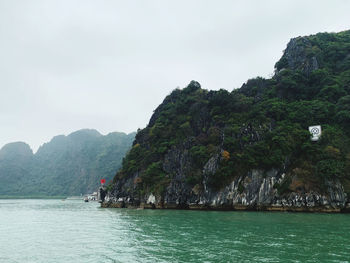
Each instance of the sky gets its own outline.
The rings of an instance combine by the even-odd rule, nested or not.
[[[56,135],[69,133],[84,128],[93,128],[104,134],[115,131],[130,133],[146,126],[154,110],[172,90],[178,87],[183,88],[192,80],[200,81],[202,88],[215,90],[222,89],[232,90],[238,88],[249,79],[259,76],[267,78],[272,76],[275,64],[281,56],[290,38],[322,32],[335,32],[350,29],[350,1],[344,0],[246,0],[242,1],[228,0],[132,0],[128,1],[111,0],[0,0],[0,148],[8,142],[25,141],[35,150]]]

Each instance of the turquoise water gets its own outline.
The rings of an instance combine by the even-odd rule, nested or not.
[[[96,263],[103,262],[350,262],[350,215],[338,214],[276,213],[254,212],[219,212],[197,211],[106,209],[99,208],[99,203],[85,203],[79,200],[0,200],[0,262],[33,262],[37,263],[60,262],[92,262]]]

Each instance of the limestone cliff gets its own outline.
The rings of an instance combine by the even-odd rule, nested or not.
[[[174,90],[155,111],[147,127],[137,133],[132,149],[124,158],[122,168],[117,173],[109,189],[102,207],[133,207],[195,209],[309,211],[343,212],[350,211],[349,197],[350,185],[350,30],[338,33],[326,33],[292,39],[288,45],[280,61],[276,63],[275,75],[270,79],[257,78],[248,81],[240,89],[229,92],[225,90],[209,91],[202,89],[198,82],[192,81],[186,88]],[[323,134],[318,142],[311,142],[308,126],[322,124]]]

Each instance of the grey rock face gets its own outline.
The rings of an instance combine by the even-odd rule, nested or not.
[[[311,43],[307,38],[303,37],[297,37],[299,38],[294,38],[290,40],[284,53],[284,59],[286,59],[289,69],[296,70],[300,70],[308,75],[313,71],[319,69],[319,64],[316,56],[308,56],[307,49],[312,47]]]
[[[296,211],[314,211],[339,212],[345,209],[350,210],[350,204],[347,196],[339,180],[326,181],[326,188],[324,192],[308,191],[304,189],[290,190],[280,193],[278,189],[287,179],[292,180],[292,175],[287,173],[288,159],[282,169],[272,169],[268,171],[254,169],[242,176],[238,176],[221,189],[215,189],[209,184],[210,180],[219,168],[223,150],[219,148],[207,161],[200,172],[202,181],[193,187],[187,180],[193,173],[194,161],[189,153],[194,144],[193,138],[190,137],[180,145],[172,147],[164,156],[162,160],[162,168],[169,180],[168,184],[161,195],[148,191],[138,191],[138,180],[141,175],[137,172],[132,175],[118,179],[114,185],[113,190],[108,193],[102,206],[109,207],[130,207],[163,208],[218,209],[233,210],[237,209],[260,210]],[[271,127],[260,127],[254,128],[248,123],[239,132],[250,139],[245,143],[252,144],[257,142],[264,136],[264,132]]]
[[[229,209],[233,210],[238,209],[260,210],[299,211],[315,211],[338,212],[350,206],[347,196],[341,184],[338,180],[332,181],[327,181],[327,193],[307,192],[290,192],[280,196],[275,186],[276,183],[281,184],[286,175],[281,171],[273,169],[267,172],[260,170],[252,170],[247,175],[236,178],[227,186],[217,191],[215,191],[207,185],[207,176],[204,176],[203,183],[203,188],[199,191],[190,188],[186,183],[183,176],[180,172],[172,179],[163,197],[156,196],[152,193],[147,193],[139,200],[133,195],[132,190],[134,186],[132,178],[117,183],[115,191],[108,194],[106,198],[107,202],[105,206],[108,206],[114,203],[124,203],[121,207],[136,206],[142,203],[153,207],[166,208],[182,208],[205,209]],[[203,170],[204,175],[209,175],[215,172],[218,166],[219,154],[209,159]],[[186,157],[182,156],[179,160]]]
[[[217,209],[233,210],[237,209],[293,211],[321,211],[338,212],[350,206],[347,196],[339,180],[326,181],[326,190],[322,192],[308,191],[304,189],[288,190],[280,193],[278,189],[288,178],[291,182],[293,175],[287,173],[288,160],[286,160],[283,169],[272,169],[268,171],[254,169],[241,176],[237,176],[220,189],[214,189],[210,181],[219,168],[222,157],[223,150],[220,145],[203,166],[202,170],[194,170],[195,165],[189,150],[196,144],[194,138],[190,137],[180,145],[174,146],[162,157],[162,169],[169,182],[160,195],[149,190],[138,191],[138,180],[141,174],[135,173],[117,180],[112,190],[107,194],[103,206],[110,207],[136,207],[143,206],[147,208],[164,208]],[[259,142],[267,131],[274,124],[254,127],[250,124],[242,125],[238,138],[243,135],[249,139],[244,142],[249,145]],[[194,172],[200,172],[201,182],[193,186],[188,180]],[[241,147],[245,146],[242,141]]]

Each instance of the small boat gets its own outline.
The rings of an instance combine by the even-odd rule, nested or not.
[[[85,197],[84,200],[84,202],[89,202],[88,197]]]

